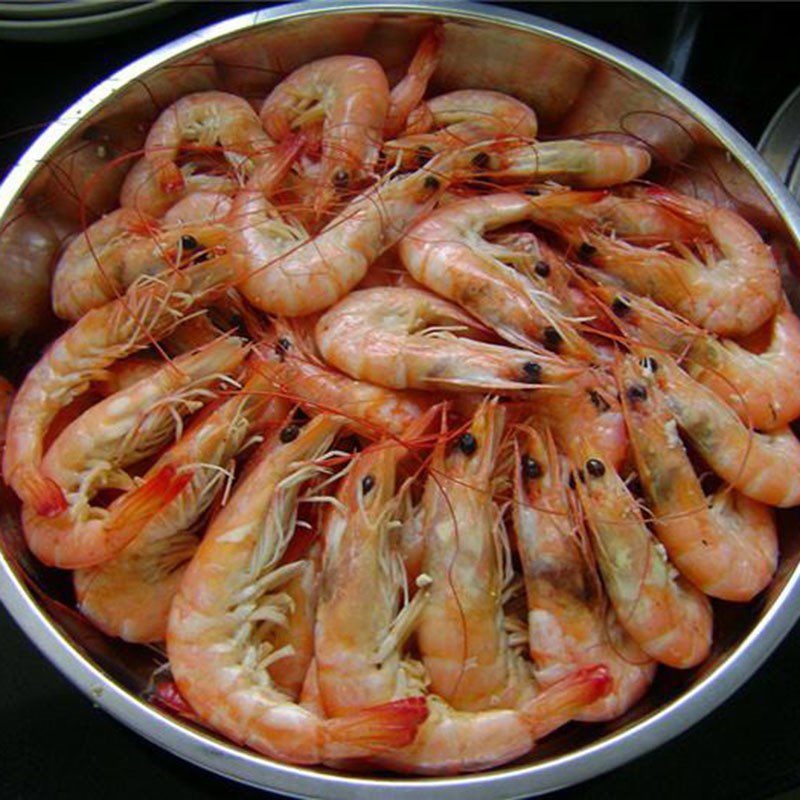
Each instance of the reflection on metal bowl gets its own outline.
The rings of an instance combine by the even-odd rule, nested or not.
[[[407,60],[421,28],[437,17],[445,23],[444,57],[433,81],[432,91],[481,86],[513,93],[537,109],[545,135],[594,132],[631,136],[647,144],[662,168],[677,176],[701,146],[714,154],[731,153],[737,174],[758,192],[758,210],[774,237],[793,248],[800,234],[800,211],[782,185],[743,138],[696,98],[645,64],[590,37],[520,13],[466,3],[407,2],[401,3],[340,2],[292,5],[248,14],[206,28],[149,54],[98,85],[44,131],[0,186],[0,217],[7,217],[20,195],[32,210],[50,214],[55,203],[60,220],[75,224],[81,219],[76,202],[58,191],[56,180],[88,142],[99,143],[92,152],[97,159],[142,146],[137,140],[162,107],[183,94],[216,85],[257,100],[292,67],[332,53],[364,53],[378,58],[393,79]],[[640,755],[683,731],[724,700],[757,669],[793,624],[800,595],[796,512],[780,513],[782,562],[771,587],[758,602],[742,607],[718,605],[714,653],[699,669],[681,673],[662,669],[649,696],[623,718],[604,725],[569,726],[546,740],[528,759],[486,773],[435,779],[342,773],[274,763],[162,712],[146,701],[155,660],[151,651],[110,640],[68,609],[73,599],[63,577],[38,565],[23,548],[16,502],[4,496],[0,517],[0,596],[23,629],[52,662],[98,704],[142,735],[191,762],[243,782],[299,796],[353,798],[380,790],[386,797],[495,798],[527,796],[582,781]],[[88,197],[88,215],[107,212],[116,200],[113,192]],[[784,274],[789,290],[798,288],[795,275]]]

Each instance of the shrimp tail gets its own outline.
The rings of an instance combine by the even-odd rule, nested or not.
[[[20,496],[24,497],[33,507],[37,514],[49,518],[55,517],[67,510],[67,503],[63,492],[55,481],[34,471],[29,471],[15,480]]]
[[[420,695],[368,708],[347,716],[325,720],[325,733],[330,741],[368,750],[389,750],[407,746],[413,742],[419,728],[426,720],[429,712],[425,698]]]
[[[156,513],[175,499],[192,480],[192,475],[190,471],[186,471],[179,473],[173,465],[167,465],[146,481],[141,486],[129,493],[116,510],[114,515],[116,522],[109,524],[109,530],[115,527],[128,526],[138,520],[146,522]]]
[[[577,670],[567,677],[542,692],[521,711],[530,725],[535,740],[541,738],[575,718],[585,708],[608,693],[612,688],[613,682],[607,668],[601,664]]]

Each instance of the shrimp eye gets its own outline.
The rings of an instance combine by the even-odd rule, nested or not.
[[[539,196],[542,194],[541,193],[538,189],[532,188],[524,190],[524,194],[531,196]]]
[[[589,390],[589,396],[592,403],[599,411],[604,412],[609,410],[610,406],[606,400],[595,390]]]
[[[299,426],[295,424],[290,424],[281,430],[279,436],[281,443],[289,443],[297,439],[300,432]]]
[[[553,326],[547,326],[543,332],[544,343],[547,348],[552,351],[556,351],[559,347],[563,338],[559,332]]]
[[[332,179],[333,185],[338,189],[345,189],[349,185],[350,179],[348,172],[343,169],[339,169],[334,172]]]
[[[525,381],[532,383],[536,383],[540,381],[543,367],[535,362],[530,361],[523,364],[523,370],[525,374]]]
[[[422,145],[417,148],[415,155],[416,161],[418,166],[423,166],[433,155],[433,150],[429,147],[425,145]]]
[[[637,401],[647,399],[647,391],[645,387],[639,384],[634,384],[628,388],[627,393],[628,398],[632,401]]]
[[[180,241],[181,245],[184,250],[196,250],[199,246],[197,239],[191,235],[182,235]]]
[[[602,477],[605,473],[605,466],[599,459],[591,458],[586,463],[585,468],[589,475],[593,477]]]
[[[645,370],[652,373],[656,372],[658,368],[658,365],[655,359],[651,357],[645,357],[639,361],[640,366]]]
[[[282,359],[291,348],[291,342],[288,338],[284,337],[280,337],[277,341],[274,349],[276,354]]]
[[[616,316],[623,317],[630,311],[630,307],[623,297],[618,296],[612,301],[611,310]]]
[[[587,242],[583,242],[578,249],[578,254],[583,258],[589,258],[597,253],[597,248]]]
[[[468,456],[473,454],[477,449],[478,444],[473,434],[466,432],[459,438],[458,445],[461,451]]]
[[[471,162],[472,166],[478,169],[484,169],[489,166],[490,158],[488,154],[484,151],[480,151],[472,158]]]
[[[551,269],[549,264],[543,260],[539,260],[536,264],[534,268],[535,273],[540,277],[547,278],[550,274]]]
[[[425,188],[432,191],[438,189],[440,185],[439,179],[432,175],[428,175],[424,180],[423,184]]]
[[[524,455],[522,461],[522,468],[524,476],[528,479],[535,479],[541,477],[543,474],[542,466],[533,458],[527,455]]]
[[[362,480],[361,485],[363,495],[364,494],[368,494],[375,484],[375,478],[371,475],[366,475]]]

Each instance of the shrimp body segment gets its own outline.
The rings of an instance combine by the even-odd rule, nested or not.
[[[676,668],[690,668],[702,662],[709,655],[712,638],[712,610],[707,598],[692,585],[676,574],[663,549],[645,525],[639,506],[618,474],[584,439],[573,445],[573,457],[580,471],[575,483],[592,535],[593,548],[608,596],[621,625],[646,654],[657,661]]]
[[[543,340],[560,353],[589,356],[591,348],[578,334],[558,299],[549,290],[548,283],[536,273],[528,258],[509,248],[487,242],[483,237],[486,231],[529,219],[534,198],[517,193],[495,193],[452,203],[434,212],[415,226],[400,242],[399,251],[404,264],[416,281],[465,308],[511,343],[526,347],[537,344]],[[548,264],[545,275],[551,272]]]
[[[158,279],[134,284],[122,298],[90,311],[53,343],[27,375],[16,397],[10,416],[9,435],[3,461],[3,472],[6,481],[24,502],[33,506],[37,513],[50,516],[66,510],[66,503],[59,486],[41,471],[44,437],[57,412],[86,390],[92,381],[103,378],[103,370],[116,361],[143,349],[175,328],[192,308],[208,301],[230,282],[233,273],[230,265],[222,258]]]
[[[613,611],[605,608],[602,588],[584,531],[576,522],[552,436],[544,435],[532,427],[524,426],[518,439],[516,449],[513,516],[517,543],[526,586],[530,654],[534,662],[536,682],[545,687],[551,686],[578,668],[601,663],[608,669],[613,688],[607,695],[581,712],[577,719],[584,721],[600,721],[619,717],[643,696],[655,675],[656,665],[633,641],[620,625]]]
[[[637,388],[643,385],[643,371],[648,370],[630,357],[621,366],[621,392],[638,474],[654,515],[654,527],[671,560],[684,576],[706,594],[726,600],[744,602],[751,599],[768,585],[777,567],[778,543],[775,522],[770,507],[724,487],[707,503],[699,481],[677,433],[676,425],[658,388],[652,385],[643,398]]]
[[[316,339],[319,350],[327,361],[353,377],[391,388],[445,389],[451,391],[498,390],[524,390],[534,384],[560,383],[581,370],[547,353],[533,353],[454,336],[449,331],[480,332],[477,323],[456,306],[423,290],[396,287],[366,289],[351,293],[320,318],[316,327]],[[430,335],[442,330],[446,335]]]
[[[350,203],[318,234],[311,238],[299,223],[283,218],[261,193],[245,192],[236,197],[232,214],[234,225],[229,241],[230,250],[249,275],[241,289],[249,301],[261,310],[284,316],[301,316],[323,310],[344,296],[364,277],[370,264],[402,237],[412,224],[431,209],[442,191],[442,183],[432,170],[435,164],[427,168],[399,178],[389,180],[370,188]]]
[[[413,699],[388,704],[329,721],[298,705],[274,684],[266,668],[274,654],[271,643],[258,636],[264,620],[275,619],[286,606],[282,586],[302,568],[302,561],[278,566],[292,537],[298,493],[304,480],[318,470],[313,463],[328,449],[342,422],[324,415],[313,418],[294,440],[282,443],[280,434],[271,438],[255,457],[255,463],[226,506],[211,525],[186,573],[173,603],[167,634],[167,651],[178,688],[200,718],[237,743],[245,744],[263,754],[291,763],[313,764],[369,755],[380,749],[408,745],[428,713],[423,701]]]
[[[388,82],[380,63],[370,58],[347,56],[334,56],[309,63],[295,70],[272,90],[262,106],[260,114],[265,130],[275,141],[283,141],[292,131],[323,123],[320,185],[316,210],[323,210],[336,196],[336,191],[349,189],[369,175],[377,159],[382,141],[382,134],[390,102]]]
[[[113,558],[95,567],[75,571],[74,582],[79,609],[101,630],[130,642],[153,642],[165,639],[170,606],[183,574],[200,541],[195,526],[232,476],[232,460],[251,439],[254,428],[270,424],[277,425],[289,412],[289,404],[280,398],[270,398],[264,391],[266,381],[257,373],[243,388],[189,428],[183,437],[164,453],[153,468],[157,471],[169,467],[180,473],[190,473],[191,479],[171,502],[157,511],[131,542]]]

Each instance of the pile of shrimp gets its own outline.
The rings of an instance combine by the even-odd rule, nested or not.
[[[481,88],[429,96],[428,85],[445,45],[441,28],[430,29],[395,86],[373,58],[335,55],[299,66],[257,102],[214,89],[189,93],[162,111],[119,190],[118,205],[61,247],[52,281],[52,309],[68,325],[18,386],[0,386],[3,413],[9,404],[2,475],[19,498],[26,544],[41,563],[73,573],[77,609],[101,631],[132,643],[163,643],[165,658],[151,700],[266,756],[288,762],[438,775],[487,769],[523,756],[543,737],[568,722],[599,723],[626,714],[646,694],[659,668],[691,669],[711,653],[715,603],[748,603],[769,585],[779,561],[774,507],[800,505],[800,444],[789,424],[800,415],[800,324],[783,293],[776,255],[739,211],[653,183],[650,150],[625,137],[538,138],[537,111],[512,96]]]

